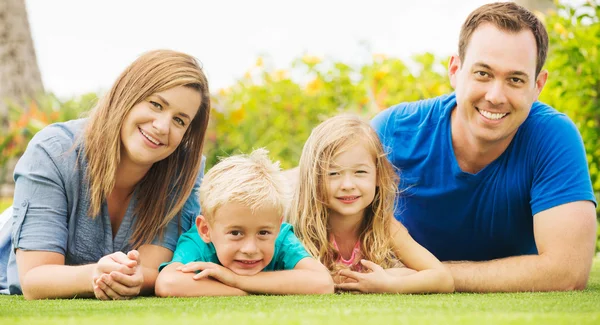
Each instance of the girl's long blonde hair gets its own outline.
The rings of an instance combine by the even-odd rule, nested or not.
[[[135,208],[136,222],[131,241],[133,248],[150,242],[158,235],[162,236],[169,221],[179,213],[191,192],[201,165],[203,143],[210,112],[210,97],[207,80],[198,61],[193,57],[183,53],[167,50],[155,50],[142,55],[123,71],[109,91],[92,111],[83,137],[84,151],[87,162],[86,176],[89,183],[90,203],[88,214],[94,218],[100,211],[102,205],[115,186],[116,171],[120,161],[121,145],[120,134],[124,119],[132,108],[152,94],[180,86],[190,87],[198,91],[201,97],[200,107],[176,150],[166,158],[154,164],[137,186],[137,203]]]
[[[377,134],[366,121],[354,115],[339,115],[325,121],[313,130],[303,148],[299,166],[299,180],[290,210],[290,220],[295,226],[296,234],[311,255],[317,259],[333,272],[340,268],[336,263],[340,255],[330,240],[331,230],[328,224],[329,212],[327,206],[327,170],[335,156],[352,146],[364,144],[375,160],[376,170],[376,192],[373,202],[366,209],[359,233],[361,256],[385,268],[395,267],[398,263],[391,233],[391,223],[394,217],[394,205],[399,179],[394,168],[388,160]]]

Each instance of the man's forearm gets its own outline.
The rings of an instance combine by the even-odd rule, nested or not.
[[[584,289],[588,279],[592,261],[581,261],[559,260],[555,257],[540,255],[524,255],[482,262],[472,262],[468,261],[458,262],[443,262],[451,271],[454,280],[456,292],[511,292],[534,291],[559,291]]]

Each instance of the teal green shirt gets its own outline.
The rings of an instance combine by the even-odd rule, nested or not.
[[[292,225],[282,222],[278,236],[276,239],[273,259],[262,271],[269,271],[288,270],[293,269],[298,262],[302,259],[310,256],[294,233]],[[199,235],[195,225],[185,233],[181,235],[177,244],[172,261],[160,265],[159,271],[169,264],[176,262],[184,264],[191,262],[211,262],[221,264],[218,259],[213,243],[205,243]]]

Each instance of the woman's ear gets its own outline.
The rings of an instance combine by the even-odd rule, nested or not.
[[[198,233],[201,238],[205,243],[209,243],[211,242],[210,235],[210,229],[209,224],[205,217],[203,215],[199,215],[198,217],[197,215],[196,221],[195,221],[198,232]]]

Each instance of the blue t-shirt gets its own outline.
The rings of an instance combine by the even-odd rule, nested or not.
[[[50,125],[37,133],[29,143],[25,152],[16,165],[14,173],[15,187],[13,217],[10,222],[10,238],[0,238],[0,291],[20,294],[21,290],[16,262],[15,250],[55,252],[65,256],[65,265],[79,265],[95,263],[102,257],[117,251],[126,252],[132,249],[130,239],[135,229],[136,217],[134,213],[137,202],[136,195],[133,195],[117,233],[113,235],[107,204],[104,202],[98,215],[93,218],[87,215],[90,199],[88,184],[86,177],[87,162],[85,158],[83,143],[79,141],[84,131],[87,119],[81,119]],[[186,201],[179,217],[175,217],[166,225],[162,239],[157,236],[152,243],[174,251],[180,233],[189,230],[200,210],[198,192],[203,175],[204,161],[198,173],[192,192]]]
[[[460,169],[453,150],[450,119],[452,110],[457,106],[454,93],[429,100],[399,104],[380,113],[372,120],[372,125],[378,133],[393,165],[400,169],[401,182],[399,189],[404,191],[399,197],[395,215],[406,227],[416,240],[441,260],[488,260],[503,257],[537,253],[533,229],[533,216],[540,212],[565,203],[584,200],[595,202],[583,142],[576,127],[567,116],[540,102],[534,103],[528,116],[505,151],[495,160],[476,174],[464,172]]]
[[[300,260],[307,257],[311,257],[294,233],[291,225],[283,222],[280,227],[280,231],[274,243],[275,247],[272,261],[262,271],[270,271],[289,270],[293,269]],[[190,230],[183,234],[179,238],[173,258],[171,262],[160,264],[159,271],[169,264],[176,262],[184,264],[191,262],[212,262],[220,265],[213,243],[205,243],[199,235],[195,224]]]

